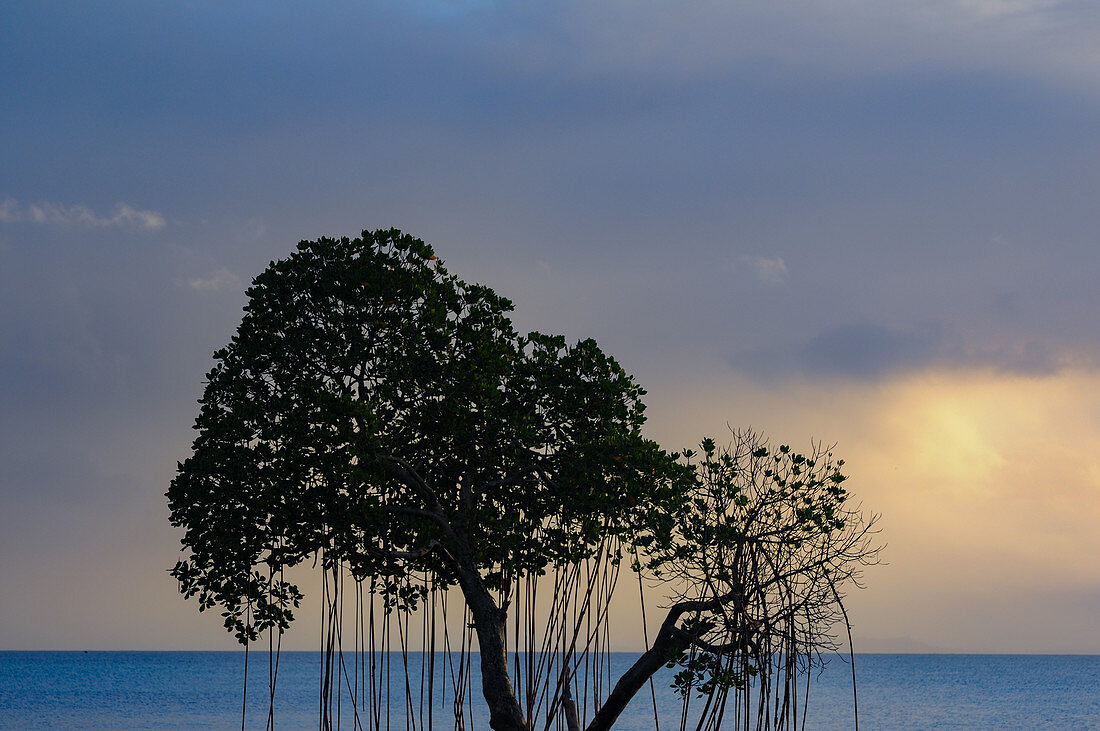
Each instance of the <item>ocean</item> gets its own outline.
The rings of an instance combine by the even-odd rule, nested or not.
[[[232,729],[241,727],[243,652],[17,652],[0,652],[0,729]],[[1100,656],[998,655],[856,655],[859,724],[864,729],[1100,729]],[[282,653],[275,703],[276,728],[317,728],[320,668],[318,652]],[[853,729],[851,667],[845,658],[836,657],[812,680],[806,729]],[[249,693],[244,712],[246,728],[263,729],[267,720],[268,670],[266,653],[251,653]],[[682,701],[668,686],[669,675],[662,674],[655,685],[662,730],[679,728]],[[636,697],[615,728],[653,729],[653,701],[647,689]],[[395,670],[388,728],[406,728],[404,676]],[[433,720],[435,730],[454,726],[448,698],[441,696],[439,683]],[[341,700],[341,728],[356,729],[347,694]],[[635,659],[632,653],[613,653],[613,670],[617,672]],[[476,712],[467,729],[488,729],[484,716]],[[424,728],[424,719],[414,718],[418,728]],[[418,694],[418,681],[414,679],[411,692]],[[388,727],[384,715],[379,726]]]

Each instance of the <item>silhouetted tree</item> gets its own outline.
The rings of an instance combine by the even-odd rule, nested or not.
[[[593,687],[591,729],[607,728],[657,668],[671,662],[683,666],[676,682],[686,692],[705,690],[718,710],[731,688],[747,689],[780,661],[790,683],[791,663],[827,646],[844,585],[874,555],[861,514],[847,507],[839,466],[826,453],[802,457],[783,447],[774,454],[751,434],[738,434],[728,451],[704,440],[701,456],[667,453],[641,435],[644,390],[591,340],[568,345],[562,336],[516,333],[507,315],[512,304],[486,287],[467,284],[449,273],[426,243],[395,230],[362,233],[362,237],[302,242],[292,256],[272,264],[252,282],[242,322],[230,344],[217,352],[202,399],[192,455],[182,463],[168,493],[172,524],[184,528],[184,556],[171,571],[185,596],[197,598],[201,610],[220,606],[228,629],[243,643],[286,629],[303,596],[284,571],[306,560],[321,560],[330,615],[326,688],[350,692],[355,709],[367,707],[366,668],[353,682],[343,664],[331,665],[342,621],[336,601],[345,573],[387,612],[406,616],[430,605],[434,624],[436,602],[450,587],[459,589],[478,643],[483,692],[493,729],[530,729],[541,712],[551,719],[569,716],[578,660],[600,650],[610,596],[622,559],[678,592],[652,646],[614,687]],[[536,593],[540,583],[553,583],[547,619],[535,625]]]
[[[842,594],[847,586],[858,586],[862,568],[876,561],[875,518],[849,503],[841,461],[819,444],[806,456],[783,444],[775,450],[751,430],[736,431],[729,446],[720,449],[711,438],[703,440],[699,454],[688,452],[686,458],[697,458],[697,480],[687,501],[675,503],[668,516],[674,526],[672,535],[656,541],[647,536],[639,541],[648,553],[646,572],[669,588],[671,605],[653,644],[624,675],[588,727],[591,731],[608,728],[629,701],[662,664],[681,667],[673,682],[685,697],[694,692],[706,698],[698,727],[718,728],[727,710],[727,694],[738,690],[737,727],[797,728],[798,694],[796,683],[824,653],[838,649],[833,629],[840,620],[847,626]]]

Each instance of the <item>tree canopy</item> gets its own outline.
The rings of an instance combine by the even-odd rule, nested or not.
[[[608,728],[644,681],[667,662],[682,664],[678,684],[727,691],[770,654],[819,648],[841,597],[839,589],[873,553],[863,516],[847,506],[839,466],[825,450],[805,458],[784,447],[774,453],[753,434],[739,434],[728,451],[705,439],[701,453],[668,453],[642,435],[644,390],[590,339],[570,345],[561,335],[517,334],[508,316],[513,305],[487,287],[469,284],[450,274],[429,245],[394,229],[349,238],[302,241],[292,256],[272,264],[251,283],[242,323],[207,375],[191,456],[181,463],[168,493],[172,524],[183,528],[184,555],[171,571],[185,596],[197,598],[201,610],[220,606],[227,627],[244,643],[287,628],[303,594],[285,578],[285,569],[320,556],[325,571],[347,571],[358,584],[368,579],[386,611],[410,613],[451,586],[460,590],[477,636],[485,697],[494,729],[531,728],[535,675],[525,677],[526,703],[520,702],[508,668],[507,620],[518,611],[520,587],[548,573],[580,583],[578,566],[594,559],[616,567],[624,556],[645,576],[674,586],[669,614],[652,646],[598,706],[589,728]],[[548,700],[550,708],[569,705],[568,654]],[[565,612],[575,587],[556,591],[550,612]],[[581,612],[605,621],[587,598]]]

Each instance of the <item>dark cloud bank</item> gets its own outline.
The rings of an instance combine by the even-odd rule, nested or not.
[[[730,359],[734,368],[760,378],[773,379],[794,375],[810,377],[841,377],[862,380],[870,380],[932,368],[989,369],[1004,373],[1037,376],[1052,375],[1068,364],[1065,357],[1039,341],[1029,341],[1020,346],[968,346],[966,339],[938,324],[928,324],[914,328],[890,327],[865,322],[832,328],[804,342],[740,353]]]

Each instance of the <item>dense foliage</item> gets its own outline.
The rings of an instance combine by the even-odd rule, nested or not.
[[[300,594],[280,577],[282,570],[322,551],[326,560],[345,562],[357,576],[383,576],[389,602],[415,604],[425,588],[409,579],[414,570],[431,572],[444,584],[455,583],[457,563],[479,572],[487,588],[505,587],[518,575],[542,571],[549,563],[581,558],[609,532],[632,536],[641,527],[647,505],[669,502],[687,473],[641,433],[643,390],[591,340],[569,345],[559,335],[517,334],[507,316],[512,304],[488,288],[465,283],[449,273],[428,244],[395,230],[364,232],[361,238],[303,241],[291,257],[272,264],[252,282],[242,323],[229,346],[218,351],[202,399],[192,456],[182,463],[168,493],[172,524],[186,528],[183,544],[190,553],[172,570],[186,595],[197,595],[201,608],[223,606],[227,622],[242,640],[273,624],[285,628]]]

